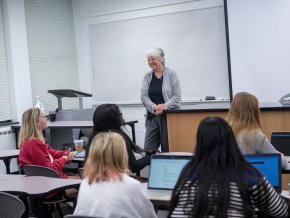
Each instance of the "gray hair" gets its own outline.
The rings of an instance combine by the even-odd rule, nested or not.
[[[149,57],[156,57],[160,60],[164,67],[165,63],[164,52],[161,48],[153,48],[155,49],[151,49],[146,52],[146,56],[148,60]]]

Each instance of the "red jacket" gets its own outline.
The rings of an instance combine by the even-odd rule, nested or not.
[[[37,139],[32,139],[28,140],[25,140],[21,145],[18,160],[19,158],[19,163],[20,167],[24,165],[29,165],[27,164],[35,165],[44,166],[52,169],[56,171],[57,171],[61,178],[67,178],[67,176],[63,174],[62,169],[65,163],[66,163],[66,159],[61,157],[66,154],[66,151],[61,151],[52,149],[49,145],[42,142],[41,140]],[[50,154],[53,160],[52,161],[49,155]]]

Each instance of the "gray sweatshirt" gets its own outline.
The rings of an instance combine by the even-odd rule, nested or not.
[[[257,154],[274,153],[278,153],[278,152],[273,146],[260,129],[257,129],[251,133],[245,132],[247,131],[242,131],[238,134],[237,141],[239,147],[242,154]],[[282,169],[286,169],[288,164],[288,162],[286,158],[285,157],[281,157],[281,165]]]
[[[166,107],[166,109],[179,109],[181,105],[181,89],[179,80],[175,71],[174,71],[169,68],[165,67],[164,70],[163,75],[162,92]],[[144,75],[141,91],[141,100],[146,109],[152,113],[154,113],[154,108],[156,104],[151,101],[149,97],[148,92],[153,73],[153,71],[151,71]]]

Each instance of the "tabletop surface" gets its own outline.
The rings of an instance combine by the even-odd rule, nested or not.
[[[0,160],[1,158],[10,157],[17,157],[19,154],[19,149],[12,149],[8,150],[0,150]]]
[[[31,176],[29,177],[21,175],[16,175],[6,176],[2,175],[4,176],[0,176],[0,191],[7,192],[14,194],[22,194],[27,195],[33,197],[44,197],[53,192],[61,190],[68,188],[77,187],[81,184],[81,179],[68,179],[54,178],[39,176]]]
[[[164,201],[169,202],[171,198],[172,192],[172,190],[161,190],[149,189],[147,188],[148,184],[149,183],[141,183],[142,188],[145,193],[147,196],[149,200]]]

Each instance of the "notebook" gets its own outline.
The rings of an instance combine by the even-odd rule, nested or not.
[[[276,154],[258,154],[244,155],[244,158],[250,163],[264,175],[276,191],[280,193],[281,191],[281,158],[280,154],[274,153]]]
[[[273,132],[271,135],[271,143],[276,149],[277,150],[290,158],[290,132]]]
[[[192,157],[192,155],[170,155],[156,154],[158,155],[153,155],[152,154],[151,159],[148,182],[148,189],[170,190],[173,190],[181,172],[183,168],[189,161]]]

